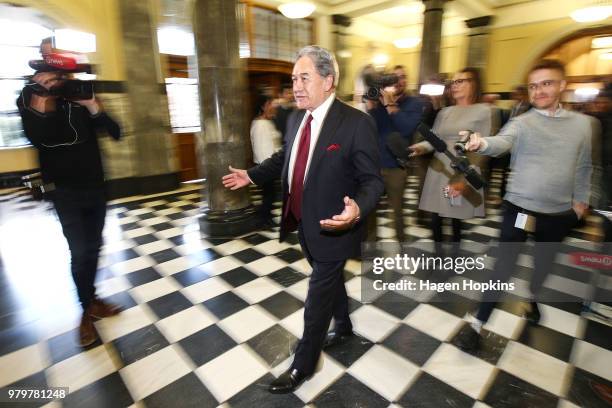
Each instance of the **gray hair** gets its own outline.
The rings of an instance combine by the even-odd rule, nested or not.
[[[337,88],[339,80],[339,68],[334,54],[325,48],[315,45],[309,45],[302,48],[297,54],[295,59],[296,61],[302,57],[307,56],[312,60],[319,75],[326,77],[330,75],[333,76],[333,86]]]

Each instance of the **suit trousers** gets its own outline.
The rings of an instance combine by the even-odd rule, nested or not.
[[[300,224],[298,228],[298,237],[303,251],[312,268],[312,273],[310,278],[304,313],[304,329],[302,337],[297,346],[294,359],[291,368],[296,369],[305,376],[309,376],[314,373],[332,317],[334,318],[336,332],[341,333],[353,332],[348,310],[348,299],[343,277],[343,273],[346,260],[327,262],[321,262],[313,259],[310,253]]]
[[[548,214],[536,213],[524,210],[504,200],[503,205],[503,216],[498,254],[491,278],[492,282],[498,280],[506,283],[513,274],[520,251],[522,243],[526,241],[528,234],[525,230],[515,227],[518,212],[526,213],[535,216],[534,249],[534,264],[533,273],[530,283],[530,290],[533,296],[537,295],[554,263],[554,259],[560,247],[560,244],[576,224],[578,220],[576,213],[571,209],[565,212],[554,214]],[[486,293],[478,311],[477,318],[484,322],[488,320],[500,297],[502,292],[491,291]]]
[[[405,242],[405,225],[402,207],[407,175],[406,169],[398,168],[382,168],[381,172],[389,205],[392,209],[396,236],[399,242]]]
[[[104,187],[83,189],[59,188],[50,194],[71,254],[71,270],[80,303],[84,310],[89,306],[95,295],[95,281],[97,270],[99,253],[102,243],[102,233],[105,221],[106,211],[106,195]]]

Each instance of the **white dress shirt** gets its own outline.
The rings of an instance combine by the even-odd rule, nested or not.
[[[281,136],[279,132],[272,121],[267,119],[254,119],[251,125],[250,134],[252,144],[253,156],[253,161],[258,164],[259,164],[268,158],[280,148],[281,144]]]
[[[309,151],[305,174],[305,179],[306,179],[314,150],[318,139],[323,122],[331,106],[335,99],[335,93],[332,93],[321,105],[312,111],[307,111],[303,118],[294,140],[290,154],[290,158],[288,172],[289,191],[291,191],[291,187],[294,167],[303,127],[309,115],[312,115],[312,120],[310,124],[311,130]]]

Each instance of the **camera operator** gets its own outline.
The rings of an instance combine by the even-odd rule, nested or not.
[[[83,311],[79,332],[79,345],[86,346],[94,343],[98,337],[91,318],[102,318],[118,314],[119,308],[96,298],[94,286],[106,212],[106,196],[103,170],[96,130],[105,130],[117,141],[120,137],[120,129],[116,122],[104,113],[100,102],[94,97],[88,100],[67,100],[62,97],[49,95],[49,91],[62,86],[64,79],[63,72],[37,72],[23,89],[17,100],[17,105],[22,119],[25,135],[38,151],[44,189],[54,205],[71,253],[71,270]],[[45,55],[51,52],[51,39],[44,39],[41,45],[41,54]]]
[[[380,96],[378,101],[366,99],[366,104],[368,112],[375,120],[378,132],[378,143],[380,151],[382,168],[381,173],[383,178],[388,201],[393,211],[396,236],[399,242],[405,241],[405,228],[402,207],[407,174],[405,169],[400,166],[396,158],[387,145],[388,138],[391,133],[398,132],[408,145],[412,143],[413,134],[423,115],[423,102],[418,98],[409,96],[406,92],[407,81],[404,66],[398,65],[394,67],[393,73],[397,76],[397,82],[391,87],[384,88],[379,90]],[[368,240],[376,240],[375,230],[376,226],[374,214],[369,222]]]

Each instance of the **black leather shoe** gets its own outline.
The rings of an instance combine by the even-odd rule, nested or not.
[[[530,302],[531,309],[524,314],[524,316],[529,323],[534,324],[538,324],[540,320],[541,316],[539,309],[536,302]]]
[[[270,393],[277,394],[284,394],[292,392],[300,386],[305,380],[306,376],[302,375],[298,370],[294,369],[289,369],[282,374],[275,380],[269,385],[268,390]]]
[[[480,336],[472,327],[468,325],[465,330],[462,331],[453,342],[457,347],[465,351],[474,351],[478,349],[480,345]]]
[[[325,340],[323,344],[323,349],[325,349],[339,345],[344,343],[355,335],[351,332],[343,333],[329,332],[327,335]]]

